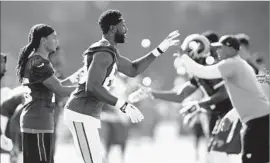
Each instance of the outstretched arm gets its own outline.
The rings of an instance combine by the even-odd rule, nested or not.
[[[151,52],[146,55],[136,60],[132,61],[129,60],[129,59],[122,56],[120,56],[118,57],[119,65],[118,63],[119,71],[126,75],[130,77],[134,77],[141,73],[145,71],[148,67],[157,57]]]
[[[222,86],[218,89],[218,92],[217,92],[208,98],[204,99],[200,101],[199,102],[200,107],[205,108],[207,109],[209,105],[210,106],[216,104],[220,102],[224,101],[224,100],[229,98],[226,90],[224,85]]]
[[[74,87],[63,86],[61,83],[61,81],[54,75],[50,77],[43,81],[43,83],[46,87],[54,92],[57,96],[61,97],[65,97],[69,96],[72,92],[73,90],[74,92]]]
[[[35,60],[35,62],[33,62],[29,70],[33,78],[31,82],[27,79],[24,80],[23,83],[25,86],[29,86],[33,84],[40,83],[41,83],[57,95],[61,97],[65,97],[70,95],[70,93],[75,89],[70,87],[65,87],[61,85],[61,83],[54,74],[54,71],[52,67],[48,62],[44,62],[44,60],[38,59],[40,60]]]
[[[66,86],[76,86],[78,84],[79,80],[80,77],[83,72],[83,67],[81,68],[71,75],[66,78],[62,80],[61,81],[61,85]]]
[[[189,80],[188,82],[184,84],[183,88],[179,92],[171,91],[151,91],[152,94],[154,98],[161,99],[167,101],[175,102],[180,103],[198,89],[197,88],[197,87],[191,84]]]
[[[213,79],[222,78],[219,68],[218,69],[219,63],[214,65],[208,66],[204,66],[195,62],[195,61],[188,56],[188,55],[185,54],[181,56],[181,60],[182,59],[184,64],[187,69],[188,72],[195,76],[199,78],[208,79]]]
[[[216,64],[209,66],[204,66],[197,63],[187,55],[185,54],[184,53],[181,57],[186,68],[189,73],[199,78],[206,79],[210,79],[227,78],[233,76],[236,70],[237,71],[238,69],[238,61],[233,59],[234,58],[229,58],[221,61]]]
[[[133,61],[131,61],[128,59],[124,57],[119,55],[118,59],[119,63],[118,67],[120,72],[121,72],[130,77],[134,77],[146,70],[151,63],[161,54],[165,52],[169,47],[176,45],[180,42],[179,41],[178,39],[175,39],[180,35],[178,31],[173,31],[164,39],[158,47],[144,56],[140,58]]]

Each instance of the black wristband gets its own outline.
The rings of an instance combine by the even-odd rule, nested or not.
[[[158,46],[157,48],[158,51],[161,55],[163,52]]]
[[[126,113],[126,108],[128,104],[128,102],[124,102],[126,103],[119,109],[124,113]]]

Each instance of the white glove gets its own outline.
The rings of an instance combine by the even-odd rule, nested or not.
[[[141,122],[144,118],[143,114],[141,113],[137,107],[133,105],[128,103],[125,109],[125,111],[126,115],[130,118],[132,123],[136,123]]]
[[[180,40],[178,39],[174,39],[180,35],[180,34],[178,30],[171,32],[160,44],[160,45],[151,52],[157,57],[161,54],[165,52],[170,46],[174,46],[179,44],[180,42]]]
[[[143,114],[141,113],[137,107],[127,102],[122,100],[118,100],[115,106],[116,106],[117,109],[119,109],[129,117],[132,123],[136,123],[141,122],[144,118]]]
[[[152,99],[153,99],[153,97],[151,93],[151,88],[143,86],[139,86],[141,87],[136,91],[132,93],[128,96],[128,101],[132,103],[135,103],[140,101],[149,97]]]
[[[11,151],[13,147],[13,143],[12,143],[11,139],[7,138],[5,135],[1,135],[1,148],[7,151]]]

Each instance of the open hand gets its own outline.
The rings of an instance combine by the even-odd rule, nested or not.
[[[141,113],[137,107],[131,104],[127,104],[126,108],[125,108],[124,112],[130,119],[132,123],[136,123],[141,122],[144,118],[143,114]]]
[[[161,44],[157,47],[163,52],[165,52],[169,47],[178,45],[180,42],[180,40],[176,38],[179,36],[180,36],[180,34],[178,30],[176,30],[172,32],[160,43]]]

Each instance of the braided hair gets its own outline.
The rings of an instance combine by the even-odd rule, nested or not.
[[[20,51],[17,65],[16,69],[17,71],[17,75],[19,79],[19,82],[23,82],[22,81],[24,74],[24,70],[29,57],[32,52],[37,50],[38,49],[40,44],[41,38],[46,37],[50,35],[54,32],[54,29],[48,25],[44,24],[35,24],[30,30],[28,37],[28,44],[23,47]]]

